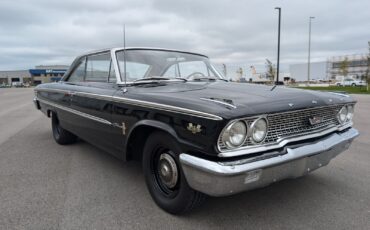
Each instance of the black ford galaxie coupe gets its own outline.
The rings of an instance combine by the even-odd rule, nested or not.
[[[359,132],[352,127],[352,120],[355,102],[351,97],[342,94],[306,91],[296,89],[227,82],[211,64],[206,56],[194,53],[171,50],[147,48],[114,48],[90,53],[77,57],[61,81],[57,83],[42,84],[35,88],[34,104],[51,119],[53,136],[56,142],[63,145],[75,142],[78,137],[99,147],[123,160],[141,160],[148,190],[155,202],[166,211],[175,214],[183,213],[201,204],[206,196],[225,196],[264,186],[283,179],[299,177],[328,164],[330,160],[348,148]]]

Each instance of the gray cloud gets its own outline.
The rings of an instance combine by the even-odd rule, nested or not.
[[[45,0],[21,1],[2,0],[0,8],[0,70],[30,68],[39,64],[68,64],[80,53],[105,47],[122,46],[122,24],[125,23],[127,28],[127,45],[132,46],[149,46],[182,49],[205,53],[218,63],[226,63],[231,66],[246,66],[254,65],[262,69],[266,58],[276,61],[277,25],[277,12],[273,7],[282,6],[281,60],[283,69],[287,70],[288,64],[305,62],[307,57],[308,17],[315,16],[312,26],[312,59],[318,61],[333,55],[360,53],[367,53],[367,43],[370,39],[370,2],[366,0],[349,1],[345,0],[313,1],[298,0],[230,1],[221,0],[215,1],[207,0],[199,1],[147,0],[143,1],[133,0],[103,0],[73,0],[55,1]]]

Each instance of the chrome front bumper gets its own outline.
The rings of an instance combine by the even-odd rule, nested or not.
[[[33,102],[36,109],[39,110],[41,109],[39,102],[37,98],[38,97],[34,97]]]
[[[192,188],[211,196],[225,196],[265,186],[277,181],[289,178],[294,178],[302,176],[316,169],[326,165],[335,157],[342,152],[348,149],[353,139],[360,134],[355,128],[351,128],[341,133],[335,133],[325,137],[318,141],[298,147],[287,147],[287,153],[266,159],[249,162],[242,161],[226,162],[216,162],[203,159],[184,153],[180,155],[180,159],[181,165],[188,183]]]

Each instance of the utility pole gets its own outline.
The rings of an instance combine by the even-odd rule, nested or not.
[[[279,12],[278,29],[278,44],[277,61],[277,72],[276,85],[278,85],[279,81],[279,69],[280,53],[280,31],[281,25],[280,27],[281,23],[281,7],[275,7]]]
[[[310,60],[311,44],[311,20],[315,18],[315,17],[310,16],[309,19],[309,39],[308,44],[309,42],[308,47],[308,62],[307,77],[307,85],[309,85],[310,79]]]

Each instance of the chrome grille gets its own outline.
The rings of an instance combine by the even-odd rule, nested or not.
[[[278,143],[282,139],[306,135],[325,130],[339,125],[337,118],[337,114],[343,105],[336,105],[334,106],[329,106],[312,108],[300,110],[286,112],[273,114],[268,114],[267,119],[269,124],[268,127],[268,131],[265,140],[261,143],[258,144],[258,146],[262,145],[266,145]],[[322,117],[322,122],[317,124],[311,125],[308,118],[318,116]],[[257,145],[248,137],[245,143],[240,147],[253,147]],[[219,150],[224,151],[228,149],[222,142],[221,135],[218,141]],[[255,118],[247,118],[243,120],[250,126]]]

